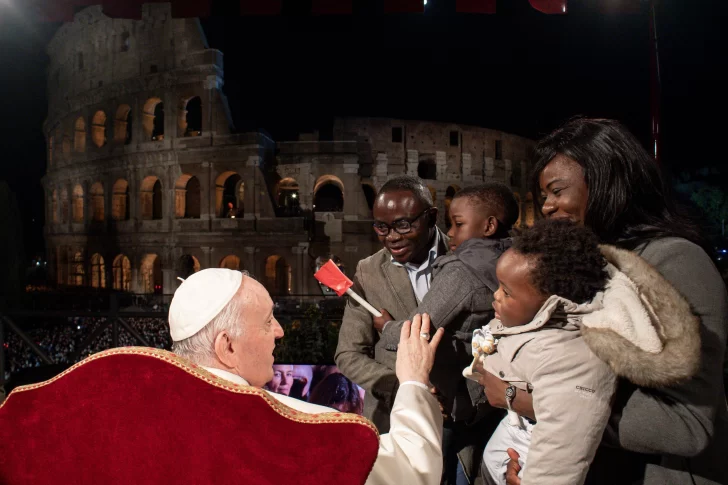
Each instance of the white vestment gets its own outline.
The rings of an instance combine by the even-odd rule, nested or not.
[[[416,383],[406,382],[399,387],[390,417],[390,433],[380,435],[378,456],[365,485],[439,485],[442,474],[442,441],[443,419],[437,402],[425,386],[419,387]],[[309,403],[286,396],[267,391],[271,397],[296,410],[312,414],[331,412],[340,412],[334,409]],[[250,385],[238,375],[219,369],[204,367],[210,372],[222,378],[238,384]]]

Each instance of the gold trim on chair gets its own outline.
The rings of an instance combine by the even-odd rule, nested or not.
[[[92,355],[74,365],[51,379],[35,384],[20,386],[14,389],[0,405],[0,410],[17,393],[31,391],[51,384],[80,367],[103,358],[121,355],[135,355],[153,358],[167,362],[195,377],[219,388],[238,394],[256,395],[264,399],[266,403],[279,414],[292,421],[307,424],[326,424],[351,423],[366,426],[379,435],[377,428],[367,419],[356,414],[336,412],[317,414],[311,414],[296,410],[287,406],[269,395],[266,391],[255,387],[237,384],[224,379],[213,374],[201,367],[166,350],[144,347],[123,347],[106,350]]]

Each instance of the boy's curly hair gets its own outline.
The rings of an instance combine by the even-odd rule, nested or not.
[[[543,295],[557,295],[577,303],[583,303],[589,301],[600,291],[604,289],[607,281],[606,260],[598,248],[599,241],[591,230],[567,220],[557,220],[543,219],[538,221],[530,228],[523,230],[520,235],[514,237],[512,247],[516,251],[536,261],[532,274],[532,283]]]

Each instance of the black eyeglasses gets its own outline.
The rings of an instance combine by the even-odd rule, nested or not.
[[[398,234],[403,235],[409,233],[412,229],[415,222],[424,215],[428,213],[433,208],[429,207],[413,219],[400,219],[394,222],[391,226],[382,222],[377,222],[373,223],[373,228],[377,235],[382,236],[387,236],[393,228]]]

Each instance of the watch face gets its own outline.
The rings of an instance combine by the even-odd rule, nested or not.
[[[506,397],[511,399],[515,397],[516,391],[516,390],[515,386],[510,386],[506,388]]]

